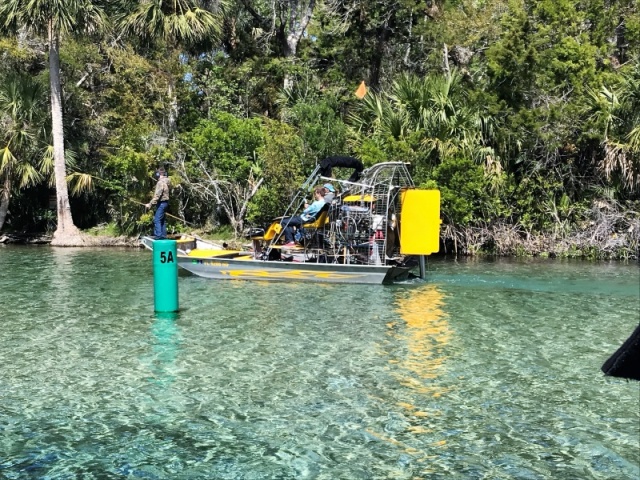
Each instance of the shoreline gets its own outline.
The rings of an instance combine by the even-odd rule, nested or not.
[[[134,237],[120,236],[119,237],[87,235],[82,236],[84,243],[78,247],[117,247],[140,248],[139,240],[140,236]],[[0,235],[0,245],[49,245],[52,240],[52,235],[45,234],[5,233]],[[59,247],[63,249],[68,247]]]
[[[502,235],[486,235],[486,230],[483,235],[464,235],[464,239],[457,235],[444,237],[441,251],[431,256],[436,257],[452,256],[469,257],[539,258],[560,259],[573,259],[615,261],[627,262],[632,261],[640,262],[640,251],[629,247],[629,243],[616,236],[603,242],[572,238],[555,238],[541,234],[522,238],[507,234],[508,240]],[[139,241],[141,237],[83,235],[84,244],[78,247],[104,247],[144,248]],[[53,235],[43,234],[10,233],[0,233],[0,245],[50,245]],[[236,244],[239,240],[215,240],[221,243]]]

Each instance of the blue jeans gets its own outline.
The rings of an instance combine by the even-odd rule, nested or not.
[[[154,236],[160,238],[166,238],[167,234],[166,223],[166,217],[165,213],[168,207],[169,203],[168,201],[160,201],[158,205],[154,215]]]
[[[286,217],[281,220],[280,223],[284,228],[285,243],[289,243],[294,241],[294,232],[293,227],[301,227],[304,223],[303,219],[299,216],[295,216],[291,217]]]

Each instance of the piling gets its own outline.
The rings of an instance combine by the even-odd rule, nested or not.
[[[419,277],[424,280],[426,279],[426,275],[425,256],[423,255],[419,255]]]
[[[155,240],[153,244],[153,265],[154,287],[154,308],[156,312],[177,312],[179,308],[178,277],[177,244],[176,240]]]

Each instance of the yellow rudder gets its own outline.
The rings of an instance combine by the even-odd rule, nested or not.
[[[409,189],[403,192],[401,200],[400,233],[400,253],[407,255],[427,255],[438,252],[439,248],[440,220],[440,190],[429,190]]]

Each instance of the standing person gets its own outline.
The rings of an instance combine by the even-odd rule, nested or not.
[[[145,205],[147,209],[156,204],[157,206],[154,216],[154,235],[155,239],[165,239],[167,235],[166,224],[166,216],[165,214],[169,204],[170,192],[170,182],[167,171],[163,167],[159,167],[156,172],[155,175],[157,182],[153,198],[150,202]]]
[[[323,187],[317,187],[314,191],[315,202],[307,206],[299,216],[286,217],[281,220],[280,223],[284,228],[285,246],[295,246],[293,227],[300,227],[305,223],[313,221],[325,204]]]

